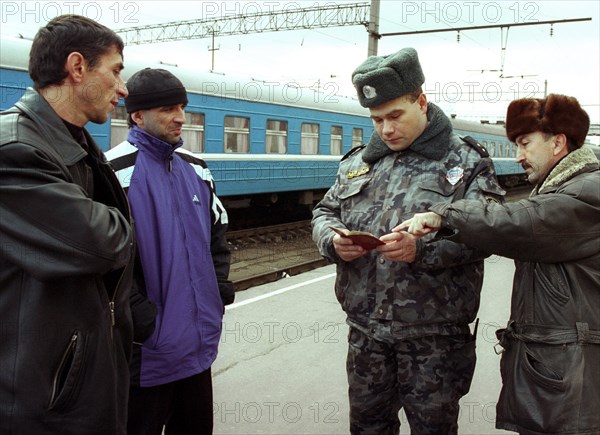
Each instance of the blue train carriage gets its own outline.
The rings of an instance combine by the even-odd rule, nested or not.
[[[23,39],[3,37],[0,41],[0,110],[5,110],[11,107],[23,94],[27,87],[32,86],[32,82],[28,74],[28,64],[31,41]],[[90,123],[86,127],[101,148],[105,150],[108,149],[110,142],[110,125],[107,123],[101,125]]]
[[[189,102],[186,111],[187,122],[183,129],[184,148],[201,155],[207,163],[217,183],[217,188],[227,207],[245,207],[252,204],[277,205],[284,206],[311,205],[318,201],[334,181],[341,156],[370,137],[373,127],[367,111],[354,99],[337,95],[334,84],[325,84],[319,92],[290,83],[237,78],[215,73],[185,70],[167,65],[154,65],[170,70],[181,79],[187,89]],[[120,108],[112,120],[112,147],[120,142],[127,134],[124,109]],[[144,65],[134,66],[128,61],[124,78]]]
[[[333,83],[323,84],[319,92],[299,86],[295,83],[269,82],[250,79],[240,79],[216,73],[187,70],[164,64],[150,64],[145,60],[136,60],[127,55],[123,77],[126,81],[133,72],[148,66],[169,69],[183,81],[189,93],[189,102],[186,112],[187,121],[183,130],[184,148],[195,153],[200,153],[207,162],[216,181],[219,194],[228,208],[258,204],[294,207],[300,204],[310,206],[320,199],[333,182],[341,156],[352,148],[366,142],[374,129],[367,110],[361,107],[355,99],[339,96]],[[514,162],[516,147],[507,140],[502,126],[451,119],[458,134],[470,135],[482,143],[489,151],[494,160],[501,182],[508,187],[520,183],[523,178],[522,168]],[[1,109],[9,108],[31,83],[27,73],[27,65],[30,42],[23,40],[3,40],[2,47]],[[90,124],[86,126],[104,150],[116,145],[127,137],[126,112],[121,104],[109,122],[102,125]]]
[[[517,146],[507,139],[504,124],[491,124],[487,122],[477,122],[458,119],[451,117],[451,121],[455,132],[461,136],[469,135],[475,139],[486,148],[494,162],[495,169],[500,182],[504,187],[509,188],[526,183],[526,175],[520,164],[516,163],[517,151]]]
[[[216,73],[186,70],[165,64],[154,64],[126,57],[126,67],[122,75],[124,80],[138,70],[148,66],[168,69],[181,79],[188,91],[189,103],[186,112],[187,122],[183,129],[184,147],[192,152],[200,153],[207,162],[216,181],[219,194],[227,207],[244,207],[254,203],[295,205],[300,204],[313,205],[334,181],[340,158],[354,146],[362,144],[371,134],[373,128],[367,112],[352,98],[337,96],[334,83],[324,84],[318,92],[292,83],[268,82],[250,79],[239,79]],[[19,39],[2,39],[2,102],[0,110],[11,106],[32,83],[26,71],[31,42]],[[110,122],[102,125],[90,124],[86,126],[103,151],[115,146],[127,137],[126,114],[121,102]]]
[[[188,90],[189,100],[187,111],[188,122],[184,139],[188,150],[201,153],[209,165],[218,184],[220,193],[229,207],[244,207],[255,204],[291,206],[302,205],[313,205],[333,183],[341,155],[368,140],[374,129],[368,111],[361,107],[356,99],[337,95],[333,83],[329,89],[324,85],[322,93],[299,87],[293,83],[269,82],[241,79],[210,73],[197,73],[164,66],[181,78]],[[525,182],[525,175],[520,165],[515,163],[516,147],[507,140],[503,126],[452,119],[456,132],[461,135],[471,135],[487,148],[494,160],[500,180],[507,188]],[[113,120],[113,136],[119,122],[125,135],[124,113],[121,109],[118,116],[121,120]]]

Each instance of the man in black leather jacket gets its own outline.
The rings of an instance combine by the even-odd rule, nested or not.
[[[129,291],[131,284],[133,237],[126,198],[97,145],[83,127],[89,121],[104,123],[119,99],[128,95],[119,73],[123,67],[123,42],[114,32],[89,19],[70,15],[56,18],[40,29],[32,44],[29,69],[34,84],[13,107],[0,114],[0,433],[19,435],[64,434],[125,434],[128,385],[128,366],[132,337]]]
[[[599,162],[591,150],[582,146],[589,128],[589,117],[574,97],[551,94],[545,99],[522,99],[513,101],[508,107],[506,126],[508,138],[518,145],[517,162],[521,163],[535,188],[528,199],[502,205],[470,201],[458,201],[452,204],[437,204],[429,208],[431,212],[418,214],[395,229],[407,228],[411,232],[420,235],[443,228],[446,233],[454,233],[451,238],[489,252],[515,259],[516,270],[514,278],[510,320],[507,327],[496,332],[501,344],[496,348],[502,353],[501,370],[503,385],[497,407],[496,427],[525,434],[600,434],[600,290],[600,175]]]

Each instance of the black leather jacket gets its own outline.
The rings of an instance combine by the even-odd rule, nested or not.
[[[458,240],[487,251],[515,259],[516,266],[511,307],[511,318],[507,327],[497,333],[504,350],[501,363],[503,386],[497,407],[496,427],[526,434],[552,433],[559,434],[600,434],[600,414],[597,409],[600,399],[600,174],[598,161],[591,150],[580,149],[570,153],[555,166],[541,186],[536,187],[529,199],[502,205],[467,202],[435,206],[432,210],[445,216],[447,225],[457,230]]]
[[[100,151],[87,133],[88,152],[75,141],[62,121],[44,99],[31,88],[14,107],[0,114],[0,433],[17,435],[42,434],[125,434],[129,379],[128,368],[132,339],[129,291],[131,284],[133,237],[126,198]]]

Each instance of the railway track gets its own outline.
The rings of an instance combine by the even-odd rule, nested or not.
[[[320,256],[312,240],[310,220],[301,221],[258,228],[227,232],[227,237],[232,253],[232,260],[230,278],[234,283],[237,292],[254,286],[263,284],[301,273],[326,265],[327,261]],[[506,196],[506,201],[514,201],[527,198],[531,190],[531,186],[520,186],[509,190]]]
[[[296,222],[246,230],[233,231],[226,234],[232,253],[232,261],[230,277],[238,291],[317,268],[328,263],[321,257],[312,242],[310,220]]]

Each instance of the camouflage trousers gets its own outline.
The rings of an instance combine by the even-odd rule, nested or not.
[[[349,385],[350,413],[350,434],[373,435],[399,434],[400,426],[399,411],[403,407],[413,434],[456,434],[458,429],[459,399],[469,391],[475,365],[475,337],[471,335],[447,336],[430,336],[389,343],[374,340],[352,326],[349,333],[349,347],[347,359],[347,370]]]

